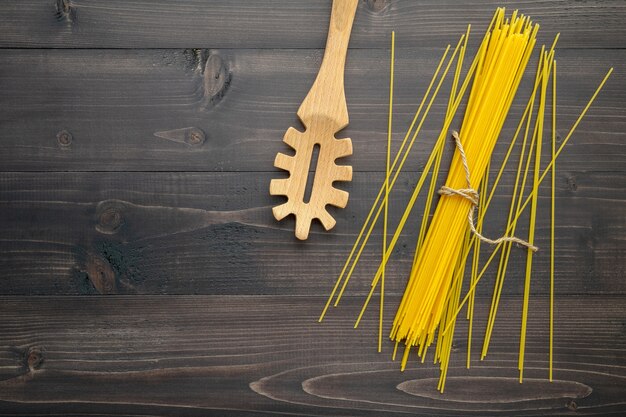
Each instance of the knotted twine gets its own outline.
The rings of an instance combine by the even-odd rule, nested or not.
[[[473,235],[483,242],[494,245],[504,242],[511,242],[516,243],[536,252],[539,248],[530,243],[514,236],[503,236],[494,240],[488,238],[479,233],[474,224],[474,212],[479,204],[479,192],[472,188],[470,178],[470,173],[465,152],[460,140],[459,134],[454,130],[451,135],[454,138],[456,146],[460,154],[465,173],[468,188],[454,189],[444,185],[437,191],[441,195],[450,196],[457,195],[471,202],[471,205],[468,216],[468,223]]]

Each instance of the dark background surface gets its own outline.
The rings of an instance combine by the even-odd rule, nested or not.
[[[293,238],[293,218],[277,224],[270,211],[282,199],[268,195],[269,180],[280,175],[272,165],[286,128],[298,125],[295,112],[314,79],[322,57],[330,9],[330,1],[170,1],[4,0],[0,32],[0,415],[134,415],[138,416],[319,415],[624,415],[626,411],[626,204],[626,78],[626,4],[622,1],[361,1],[358,7],[346,69],[346,92],[351,123],[344,133],[354,141],[354,181],[342,187],[351,193],[347,209],[333,211],[338,226],[327,234],[316,224],[307,243]],[[514,249],[489,356],[478,360],[492,288],[492,269],[478,289],[471,370],[466,370],[467,321],[459,321],[445,395],[435,392],[438,367],[413,361],[404,374],[390,358],[391,342],[376,354],[377,307],[374,303],[358,331],[351,328],[380,257],[380,229],[365,252],[340,308],[332,310],[324,324],[315,323],[384,176],[390,30],[397,31],[394,145],[397,149],[446,44],[453,43],[472,24],[471,54],[497,6],[520,9],[541,24],[539,43],[549,43],[561,32],[558,51],[558,133],[561,140],[610,66],[616,67],[613,75],[557,163],[555,383],[546,382],[548,352],[549,188],[541,188],[537,244],[544,249],[535,256],[524,385],[517,384],[517,360],[525,254]],[[396,225],[440,128],[448,90],[444,86],[391,199],[391,224]],[[421,200],[397,247],[388,272],[386,316],[391,319],[406,282],[423,208]],[[497,236],[505,224],[518,150],[489,211],[486,235]],[[500,162],[529,93],[530,76],[523,84],[493,158]],[[444,167],[453,154],[448,146]]]

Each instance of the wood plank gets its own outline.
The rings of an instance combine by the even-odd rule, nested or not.
[[[0,47],[107,48],[172,48],[195,47],[230,48],[321,48],[324,44],[330,11],[330,2],[326,0],[301,1],[277,0],[262,3],[240,0],[197,1],[193,0],[171,2],[166,0],[110,0],[104,3],[86,0],[4,0],[2,9],[4,18],[0,26]],[[357,48],[386,48],[388,34],[392,29],[397,31],[399,46],[438,46],[441,40],[465,30],[467,23],[482,31],[488,24],[497,6],[487,0],[461,4],[454,0],[439,1],[435,0],[366,0],[359,5],[351,45]],[[626,18],[626,9],[621,1],[530,0],[518,1],[504,0],[497,3],[512,10],[518,8],[541,24],[548,37],[561,31],[563,47],[624,48],[626,36],[623,22]]]
[[[188,50],[0,50],[0,144],[0,169],[6,171],[107,171],[111,170],[140,171],[272,171],[275,154],[287,148],[280,140],[289,126],[298,126],[296,112],[318,70],[322,54],[321,50],[239,50],[205,51],[196,55]],[[350,125],[341,135],[353,138],[354,156],[347,158],[356,171],[384,170],[387,122],[388,56],[385,50],[354,50],[349,54],[346,72],[346,92],[350,114]],[[560,163],[564,169],[622,171],[626,165],[626,74],[617,70],[577,131]],[[558,54],[560,72],[558,134],[564,136],[610,66],[626,61],[626,50],[561,50]],[[397,51],[394,144],[398,148],[443,51],[432,49],[407,49]],[[414,170],[422,167],[441,127],[448,90],[445,83],[414,149],[409,166]],[[495,155],[501,158],[530,92],[530,74],[523,85]],[[180,129],[190,127],[200,129],[198,141],[190,141]],[[458,129],[460,121],[451,126]]]
[[[617,69],[559,161],[557,182],[555,382],[548,383],[548,189],[542,187],[530,309],[524,385],[517,382],[517,360],[525,252],[515,248],[488,358],[477,360],[492,289],[493,268],[478,288],[471,369],[465,370],[467,323],[460,319],[445,396],[436,392],[437,365],[412,362],[404,374],[390,358],[393,346],[385,341],[382,354],[376,354],[377,304],[366,314],[358,331],[352,328],[380,255],[380,227],[365,252],[340,308],[332,309],[322,325],[316,320],[381,181],[385,157],[389,31],[397,32],[394,145],[396,150],[446,43],[453,43],[471,22],[473,51],[496,6],[489,0],[364,0],[359,3],[346,69],[346,90],[351,124],[342,134],[353,139],[355,179],[342,187],[351,193],[347,209],[332,211],[339,224],[328,234],[316,223],[309,242],[297,242],[293,235],[293,218],[278,224],[269,209],[283,200],[268,195],[269,180],[282,175],[272,165],[287,126],[298,126],[295,113],[320,67],[331,1],[159,0],[4,0],[0,28],[0,416],[237,416],[576,415],[625,415],[626,357],[625,207],[626,169],[626,77],[618,65],[626,61],[626,4],[620,0],[503,0],[497,4],[527,12],[542,25],[539,43],[549,43],[559,31],[559,141],[610,66]],[[445,84],[392,196],[391,224],[396,225],[441,125],[449,84]],[[404,288],[423,209],[421,199],[388,269],[386,317],[389,324]],[[485,234],[492,238],[501,234],[513,181],[510,167],[493,202]],[[499,162],[515,125],[509,121],[494,156]],[[527,79],[512,114],[520,115],[529,89]],[[449,163],[453,147],[449,145],[443,164]],[[526,235],[526,217],[518,235]]]
[[[358,330],[351,329],[361,298],[350,298],[321,325],[316,322],[323,299],[318,297],[167,296],[91,297],[0,297],[0,415],[137,415],[168,416],[184,414],[193,416],[270,415],[332,415],[336,416],[421,415],[568,415],[575,410],[577,415],[622,415],[626,409],[623,394],[626,365],[624,318],[625,297],[589,296],[558,298],[556,308],[554,383],[547,382],[547,305],[545,297],[532,299],[524,384],[517,383],[517,347],[521,298],[504,298],[487,358],[480,362],[475,351],[472,369],[465,369],[466,347],[466,320],[460,320],[445,395],[435,391],[438,369],[431,363],[412,362],[403,374],[390,358],[392,344],[385,341],[382,355],[375,352],[376,314],[367,317]],[[475,346],[482,337],[488,302],[478,298],[475,316]],[[387,304],[390,318],[398,299],[391,297]]]
[[[102,293],[137,294],[328,294],[368,211],[382,179],[382,173],[359,173],[344,187],[351,195],[347,209],[332,211],[338,222],[332,233],[327,233],[315,222],[309,242],[298,242],[293,235],[293,218],[279,223],[273,219],[270,207],[283,201],[267,192],[272,173],[69,173],[3,173],[0,177],[0,273],[3,277],[2,294],[60,295]],[[626,219],[623,211],[626,180],[622,173],[563,171],[557,177],[557,290],[560,294],[607,293],[624,294],[626,290],[624,262]],[[387,286],[391,294],[403,292],[412,257],[424,200],[422,196],[396,249]],[[547,294],[549,193],[544,186],[539,206],[538,239],[539,250],[534,259],[536,278],[532,291]],[[380,232],[377,228],[370,246],[365,250],[348,290],[352,294],[362,294],[369,289],[369,281],[379,261]],[[491,206],[485,232],[489,236],[500,235],[506,218],[514,175],[505,175]],[[395,228],[418,177],[415,173],[408,173],[400,178],[392,196],[390,224]],[[524,250],[514,250],[505,293],[518,294],[523,292]],[[491,292],[492,272],[478,289],[483,294]],[[524,235],[528,222],[522,219],[519,234]]]

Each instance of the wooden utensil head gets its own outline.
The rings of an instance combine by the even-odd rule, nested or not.
[[[307,239],[312,221],[317,218],[326,230],[330,230],[337,223],[327,210],[325,206],[330,205],[342,208],[346,207],[349,194],[345,191],[335,188],[332,184],[337,181],[352,181],[352,166],[337,165],[335,160],[352,154],[352,143],[350,139],[335,139],[333,124],[322,122],[301,132],[292,127],[288,129],[284,136],[283,141],[295,150],[295,155],[291,156],[281,153],[277,154],[274,163],[275,167],[288,171],[290,176],[284,179],[273,179],[270,184],[270,194],[287,196],[287,202],[273,208],[273,214],[278,221],[290,214],[294,214],[296,218],[295,236],[302,240]],[[308,201],[304,201],[308,175],[314,175],[313,184]],[[310,167],[315,145],[319,146],[317,167]],[[312,168],[315,172],[309,172]]]

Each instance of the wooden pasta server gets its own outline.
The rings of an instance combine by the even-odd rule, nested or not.
[[[295,151],[294,157],[278,152],[273,166],[290,172],[289,178],[271,180],[269,194],[286,196],[288,201],[273,208],[274,217],[279,221],[293,213],[296,219],[295,236],[302,240],[307,239],[313,219],[318,219],[326,230],[332,229],[337,222],[326,209],[327,204],[345,209],[349,197],[348,192],[335,188],[332,184],[337,181],[352,181],[352,167],[347,165],[337,165],[336,159],[352,155],[352,143],[349,138],[337,139],[335,134],[345,128],[349,122],[344,90],[344,69],[350,34],[357,6],[359,0],[334,0],[325,52],[319,73],[312,87],[298,110],[297,115],[305,127],[304,133],[290,126],[282,140]],[[314,178],[309,200],[305,202],[305,193],[309,171],[313,169]],[[318,147],[318,159],[316,167],[312,167],[311,162],[315,147]]]

